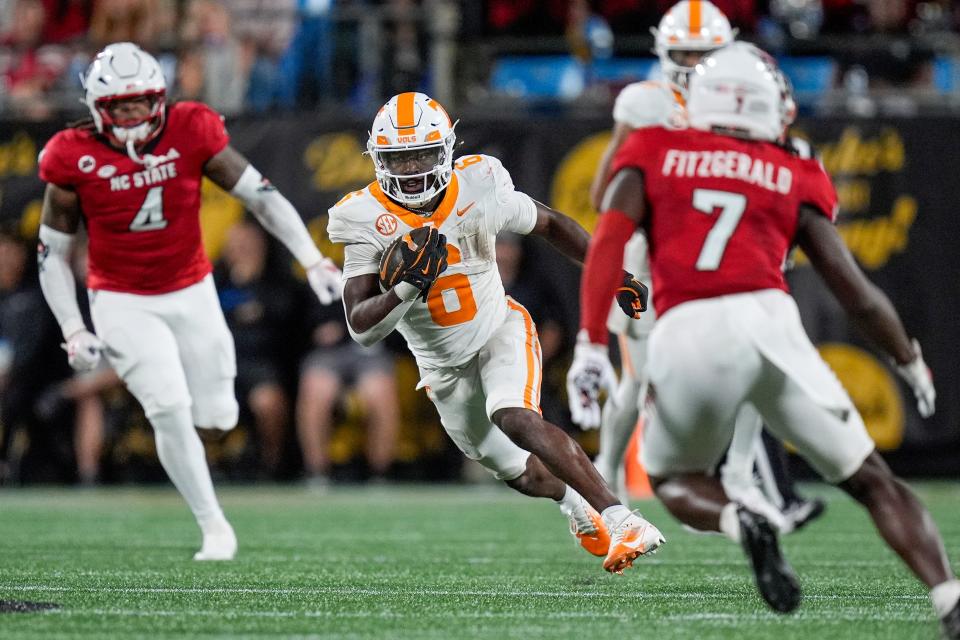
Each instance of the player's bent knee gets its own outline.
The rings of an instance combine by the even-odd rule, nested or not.
[[[195,405],[193,412],[194,423],[198,428],[207,429],[217,429],[223,431],[230,431],[237,425],[239,418],[239,407],[235,398],[223,399],[217,402],[206,403],[202,407]]]

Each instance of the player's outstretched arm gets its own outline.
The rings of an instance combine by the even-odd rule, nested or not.
[[[86,328],[76,299],[76,284],[69,262],[70,253],[81,215],[78,196],[75,192],[48,183],[44,197],[38,247],[38,262],[39,280],[44,297],[61,328],[70,365],[77,370],[89,370],[95,368],[99,361],[103,345],[100,340]]]
[[[537,220],[533,229],[530,233],[544,238],[566,256],[580,263],[584,261],[590,241],[590,235],[580,224],[570,217],[547,206],[533,199],[537,210]]]
[[[618,172],[611,181],[604,198],[604,212],[589,246],[581,282],[581,329],[578,335],[573,361],[567,375],[568,402],[573,421],[586,429],[600,425],[599,393],[602,389],[611,390],[616,382],[607,351],[607,335],[606,320],[612,299],[623,278],[623,255],[626,244],[645,215],[643,175],[637,170],[628,168]]]
[[[814,209],[804,205],[801,209],[798,225],[797,241],[827,285],[850,317],[864,333],[892,357],[898,366],[898,370],[914,390],[921,414],[925,417],[933,413],[936,395],[930,374],[922,358],[918,343],[910,339],[895,308],[886,294],[871,282],[859,267],[831,221]]]
[[[400,282],[385,293],[381,293],[377,274],[366,274],[347,279],[343,292],[343,300],[348,329],[353,339],[364,346],[369,346],[385,338],[396,326],[421,293],[420,289],[406,282]]]
[[[205,175],[218,185],[242,201],[266,230],[283,243],[305,269],[311,286],[321,302],[327,304],[340,297],[342,287],[341,274],[338,268],[318,250],[298,213],[291,203],[236,150],[229,145],[208,160],[204,168]]]

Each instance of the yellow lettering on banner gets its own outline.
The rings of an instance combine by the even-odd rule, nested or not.
[[[854,175],[859,176],[872,176],[882,172],[897,172],[903,170],[905,159],[905,150],[902,138],[896,130],[888,128],[882,130],[878,137],[873,139],[864,139],[856,127],[846,127],[837,142],[827,143],[818,147],[824,166],[832,176]]]
[[[586,137],[570,150],[561,161],[553,176],[550,193],[550,205],[572,217],[589,232],[593,232],[598,216],[590,201],[589,192],[594,173],[601,159],[610,137],[610,132],[603,132]]]
[[[37,145],[29,135],[22,131],[17,131],[9,142],[0,144],[0,178],[11,176],[23,176],[32,175],[36,172],[37,160]]]
[[[312,172],[311,181],[315,190],[343,192],[371,182],[375,178],[373,165],[369,158],[363,154],[364,150],[353,133],[333,133],[319,136],[307,146],[303,158],[306,165]]]
[[[869,209],[871,198],[871,186],[869,180],[862,178],[839,179],[835,184],[840,208],[844,213],[853,215],[864,213]]]

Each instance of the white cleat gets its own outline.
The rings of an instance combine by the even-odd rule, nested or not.
[[[238,546],[235,534],[229,523],[225,521],[204,531],[201,549],[194,554],[193,559],[197,561],[224,561],[234,559]]]
[[[623,570],[632,566],[634,560],[640,556],[654,553],[661,545],[665,543],[665,539],[655,526],[640,516],[638,512],[632,512],[622,520],[619,524],[615,525],[610,533],[611,540],[609,550],[602,567],[612,573],[622,574]]]

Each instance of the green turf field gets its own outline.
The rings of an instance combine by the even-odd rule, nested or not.
[[[59,611],[0,615],[0,638],[222,637],[506,639],[711,638],[936,639],[937,630],[925,592],[880,543],[865,515],[838,493],[829,491],[829,514],[807,530],[787,538],[786,549],[802,579],[806,598],[798,613],[784,618],[768,612],[756,594],[739,548],[720,538],[685,534],[654,502],[639,505],[669,539],[663,550],[620,577],[603,573],[598,560],[574,547],[559,513],[550,502],[524,498],[497,487],[346,489],[323,495],[283,488],[224,490],[223,501],[240,537],[240,559],[229,563],[199,564],[189,560],[199,536],[186,509],[172,490],[5,491],[0,494],[0,598],[59,603]],[[960,556],[960,485],[922,485],[919,490],[939,521],[953,559]]]

